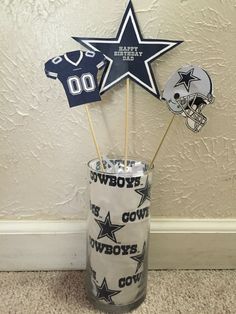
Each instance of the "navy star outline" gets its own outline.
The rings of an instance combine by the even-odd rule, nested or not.
[[[129,257],[138,263],[137,266],[135,274],[136,273],[137,273],[139,269],[140,269],[144,261],[146,249],[146,242],[144,242],[142,252],[139,254],[135,256]]]
[[[101,51],[106,57],[108,61],[109,61],[105,70],[102,75],[100,83],[100,93],[103,94],[119,82],[127,78],[131,79],[149,92],[154,96],[158,98],[161,98],[151,66],[151,62],[183,42],[183,41],[160,40],[156,39],[144,39],[142,36],[132,3],[130,0],[125,12],[116,37],[108,39],[104,38],[74,37],[72,38],[87,48],[94,51]],[[131,46],[143,48],[141,50],[145,56],[141,62],[135,62],[134,68],[132,70],[132,62],[126,61],[121,61],[114,58],[114,51],[119,51],[119,46]],[[129,28],[132,27],[132,35],[135,35],[135,42],[131,42]],[[144,78],[140,77],[144,74]]]
[[[100,231],[97,239],[100,239],[106,236],[107,237],[114,242],[117,243],[115,232],[116,232],[125,226],[126,225],[122,225],[112,224],[110,216],[110,212],[108,212],[107,216],[106,216],[104,221],[103,221],[96,219],[95,220],[99,226],[100,227]]]
[[[151,199],[151,184],[149,182],[148,177],[145,184],[145,187],[137,189],[135,189],[135,192],[139,194],[140,196],[141,194],[141,199],[138,206],[139,207],[144,204],[145,201],[148,200],[150,201]]]
[[[189,90],[192,82],[201,80],[197,77],[193,75],[194,69],[195,68],[193,68],[186,72],[178,71],[179,77],[180,75],[180,80],[178,81],[174,87],[177,87],[181,85],[185,85],[184,86],[189,93]]]
[[[97,296],[98,300],[103,300],[110,304],[114,304],[114,300],[113,302],[112,297],[120,293],[122,291],[120,290],[113,290],[109,289],[107,283],[106,278],[104,278],[102,282],[101,286],[100,286],[95,283],[96,288],[97,292]]]

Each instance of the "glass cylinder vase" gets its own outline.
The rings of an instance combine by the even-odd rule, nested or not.
[[[89,172],[90,208],[88,219],[87,248],[86,289],[88,299],[96,308],[105,312],[117,313],[121,313],[129,311],[139,306],[145,299],[147,287],[149,235],[150,227],[150,196],[152,173],[146,162],[129,159],[125,168],[123,159],[110,159],[104,162],[105,171],[100,170],[100,161],[96,159],[88,163]]]

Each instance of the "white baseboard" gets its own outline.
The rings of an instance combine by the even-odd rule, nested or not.
[[[152,219],[151,224],[150,248],[149,265],[150,269],[236,269],[236,219]],[[86,221],[0,221],[0,271],[22,271],[45,270],[74,270],[85,269],[86,261]]]

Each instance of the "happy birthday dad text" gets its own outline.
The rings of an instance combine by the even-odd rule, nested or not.
[[[114,56],[117,57],[122,57],[123,59],[123,61],[134,61],[134,58],[137,57],[142,57],[143,53],[138,51],[138,47],[130,46],[119,46],[119,50],[118,51],[114,51]]]

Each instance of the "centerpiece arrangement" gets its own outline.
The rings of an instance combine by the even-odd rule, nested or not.
[[[204,107],[214,101],[212,83],[208,73],[199,66],[190,65],[182,66],[169,78],[162,94],[157,86],[151,64],[162,55],[181,44],[182,40],[143,39],[132,4],[130,0],[115,38],[72,37],[89,50],[85,51],[79,50],[65,53],[50,59],[45,65],[45,72],[48,77],[54,79],[59,79],[64,88],[70,107],[84,105],[97,154],[97,158],[88,162],[90,190],[90,208],[88,220],[87,253],[87,274],[86,285],[88,298],[96,307],[107,312],[126,312],[138,306],[145,299],[147,283],[149,233],[152,172],[155,160],[176,115],[180,115],[184,117],[188,128],[194,132],[199,132],[208,120],[202,113]],[[128,158],[128,137],[129,133],[128,122],[130,83],[136,83],[154,96],[159,101],[165,102],[170,111],[174,114],[168,125],[165,133],[150,162]],[[123,158],[111,158],[102,155],[89,111],[89,103],[101,101],[101,95],[123,80],[126,80],[126,99],[125,103],[124,132],[125,141]],[[103,71],[99,83],[97,77],[99,70]]]

